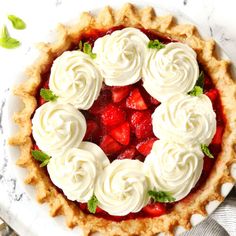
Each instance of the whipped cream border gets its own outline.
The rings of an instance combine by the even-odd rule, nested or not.
[[[155,49],[154,48],[154,50],[155,50]],[[122,85],[121,84],[121,86],[122,86]]]

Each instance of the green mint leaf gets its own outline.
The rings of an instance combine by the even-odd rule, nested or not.
[[[41,162],[40,167],[42,167],[46,166],[49,162],[51,157],[49,156],[45,153],[41,151],[37,150],[32,150],[31,153],[35,160],[36,160]]]
[[[10,37],[7,27],[4,25],[2,29],[1,36],[1,38],[10,38]]]
[[[208,145],[202,144],[201,145],[201,149],[205,155],[209,157],[210,158],[214,158],[214,157],[207,146]]]
[[[149,192],[148,190],[148,194],[154,202],[159,202],[163,203],[167,202],[171,202],[175,201],[175,198],[171,196],[171,194],[167,192],[161,191],[150,190]]]
[[[188,94],[192,96],[198,96],[202,94],[203,94],[203,90],[202,87],[198,86],[194,86],[194,87]]]
[[[40,167],[44,167],[45,166],[49,163],[50,159],[48,159],[44,161],[40,164]]]
[[[195,86],[199,86],[199,87],[203,88],[204,84],[204,80],[205,78],[204,73],[205,72],[201,71],[198,78]]]
[[[202,94],[203,94],[204,78],[204,73],[202,70],[198,78],[194,87],[188,94],[192,96],[198,96]]]
[[[96,211],[97,206],[98,202],[97,198],[94,194],[88,202],[88,206],[87,204],[89,212],[94,214]]]
[[[12,49],[17,47],[20,46],[20,42],[17,40],[13,38],[0,38],[0,46],[7,49]]]
[[[93,59],[97,58],[96,57],[96,54],[92,52],[92,48],[91,43],[90,45],[87,41],[85,44],[84,42],[83,48],[83,52],[87,54]]]
[[[17,47],[20,46],[20,42],[19,41],[15,39],[10,37],[9,33],[6,26],[3,26],[0,38],[0,46],[7,49],[12,49]]]
[[[163,48],[166,46],[160,42],[160,41],[156,39],[154,40],[150,40],[148,44],[148,48],[154,49],[158,49],[158,50]]]
[[[8,19],[10,20],[12,24],[15,29],[21,30],[26,28],[26,25],[24,21],[18,17],[14,15],[8,15]]]
[[[50,89],[46,89],[42,88],[40,91],[40,96],[46,101],[54,101],[59,97],[54,94],[53,93]]]

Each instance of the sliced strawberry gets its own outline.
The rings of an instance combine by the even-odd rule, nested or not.
[[[149,137],[153,136],[152,125],[152,121],[151,114],[149,111],[145,111],[141,112],[142,111],[138,111],[134,113],[133,113],[131,117],[131,121],[132,127],[137,138],[140,139],[151,138]]]
[[[109,104],[103,109],[101,117],[101,120],[104,125],[111,126],[117,125],[124,122],[125,120],[126,115],[124,111],[120,108],[112,104]]]
[[[122,146],[110,136],[108,135],[107,135],[103,137],[101,141],[100,146],[102,149],[107,155],[116,153],[117,152],[121,150],[122,148]]]
[[[135,111],[135,112],[131,114],[130,120],[131,128],[135,129],[136,126],[141,122],[143,118],[149,117],[150,115],[149,111],[141,112],[143,111]]]
[[[128,145],[130,141],[130,126],[128,122],[126,122],[113,129],[110,133],[110,134],[115,140],[124,145]]]
[[[117,157],[117,159],[132,159],[134,158],[136,154],[136,150],[135,147],[131,147],[129,148],[128,148]]]
[[[156,217],[154,216],[160,216],[166,213],[166,209],[164,204],[160,203],[151,203],[153,204],[149,204],[142,209],[144,212],[150,216]]]
[[[93,120],[87,120],[86,123],[87,121],[87,126],[86,133],[84,139],[86,140],[94,136],[98,130],[98,128],[99,128],[97,123]]]
[[[153,144],[157,139],[158,138],[151,138],[149,139],[148,139],[139,143],[136,147],[136,148],[139,152],[140,153],[145,156],[147,156],[151,151]]]
[[[151,96],[150,95],[150,100],[151,104],[158,106],[160,103],[160,102]]]
[[[224,127],[220,126],[217,126],[216,132],[211,143],[211,144],[220,145],[221,145],[222,141],[222,137],[224,132]]]
[[[126,106],[129,108],[137,110],[146,110],[148,108],[138,88],[137,88],[132,91],[131,92],[129,96],[126,101]]]
[[[218,95],[218,90],[216,89],[210,89],[209,91],[204,94],[207,95],[211,101],[213,105],[214,106],[216,102],[216,100],[219,94]]]
[[[111,98],[111,94],[109,90],[106,90],[102,91],[102,92],[98,98],[94,103],[92,107],[88,110],[91,114],[95,115],[99,115],[102,114],[103,111],[105,106],[109,103],[110,103]]]
[[[120,87],[116,86],[117,87],[113,87],[112,90],[112,99],[114,103],[117,103],[121,101],[128,96],[129,93],[132,87],[130,86],[124,86]]]

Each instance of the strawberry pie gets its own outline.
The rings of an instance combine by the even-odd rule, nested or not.
[[[96,231],[106,235],[154,235],[158,233],[176,234],[179,226],[189,229],[191,216],[195,213],[206,215],[206,205],[213,200],[223,200],[219,190],[222,183],[234,181],[230,173],[231,164],[235,163],[236,131],[236,87],[228,69],[228,62],[218,59],[214,52],[214,40],[204,41],[192,25],[176,25],[171,16],[156,16],[152,8],[139,9],[128,3],[121,10],[117,11],[107,7],[95,17],[87,13],[82,14],[80,22],[74,27],[59,26],[60,37],[56,43],[40,45],[43,50],[40,58],[28,71],[29,79],[15,89],[15,93],[22,98],[25,108],[13,117],[20,128],[19,133],[10,139],[10,144],[19,146],[22,152],[16,164],[28,169],[26,183],[36,185],[38,202],[49,202],[52,216],[65,215],[68,227],[81,226],[86,236]]]

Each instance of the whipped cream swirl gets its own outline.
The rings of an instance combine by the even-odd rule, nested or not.
[[[187,95],[181,94],[174,95],[157,107],[152,116],[152,121],[154,134],[160,139],[167,140],[184,144],[186,143],[191,144],[204,144],[209,145],[216,131],[216,115],[213,110],[212,105],[210,99],[206,95],[194,96]]]
[[[149,40],[147,36],[139,30],[134,28],[127,28],[115,31],[111,35],[107,35],[96,40],[93,48],[93,52],[97,54],[95,61],[100,66],[101,72],[106,84],[112,86],[123,86],[135,83],[141,78],[141,72],[145,57]]]
[[[58,96],[58,101],[64,103],[69,103],[73,105],[77,108],[86,110],[90,108],[99,95],[101,88],[103,80],[102,76],[100,72],[96,66],[91,58],[86,54],[80,51],[66,51],[54,61],[51,71],[50,77],[49,84],[50,89]]]
[[[161,140],[157,140],[153,145],[152,151],[146,158],[144,164],[146,172],[149,177],[152,184],[152,189],[155,189],[157,191],[161,191],[170,192],[175,199],[177,201],[187,196],[191,189],[195,186],[201,175],[203,167],[203,160],[204,154],[203,154],[199,145],[195,146],[185,146],[185,145]]]
[[[97,183],[95,187],[95,194],[98,200],[98,206],[112,215],[122,216],[126,215],[131,212],[138,212],[146,205],[148,201],[148,197],[147,193],[149,189],[149,183],[147,178],[144,173],[143,167],[143,163],[137,160],[116,160],[111,163],[98,178]]]
[[[59,155],[51,158],[49,163],[47,166],[48,172],[52,181],[57,187],[61,188],[69,200],[81,202],[83,203],[88,201],[92,196],[94,192],[94,187],[97,176],[100,175],[104,168],[110,163],[108,159],[105,154],[99,146],[90,142],[82,142],[79,148],[73,148],[66,151],[63,155]]]
[[[196,59],[196,55],[195,51],[186,44],[178,43],[169,43],[163,49],[159,50],[154,49],[150,49],[145,61],[143,68],[143,85],[147,92],[152,96],[158,100],[163,101],[172,95],[178,92],[182,93],[186,93],[192,90],[198,78],[199,74],[199,69],[198,64]]]
[[[36,111],[32,120],[32,133],[35,141],[39,148],[44,152],[52,156],[56,155],[60,155],[67,150],[74,147],[78,147],[83,139],[86,131],[86,122],[84,117],[81,112],[69,104],[63,104],[56,102],[48,102],[43,105],[39,107]]]

